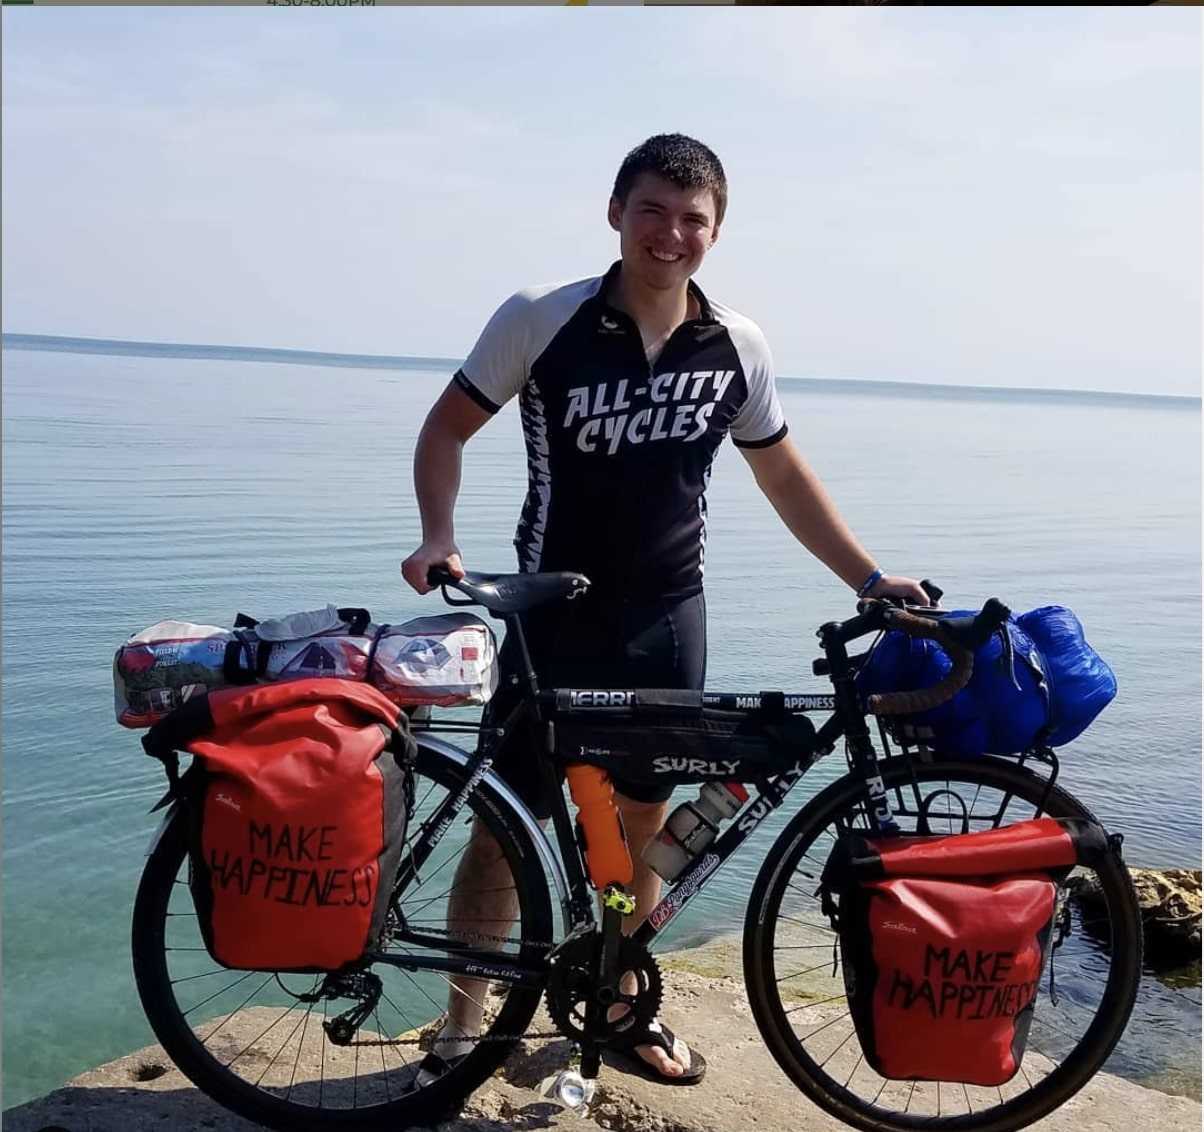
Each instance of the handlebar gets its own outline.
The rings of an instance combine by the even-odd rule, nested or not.
[[[916,691],[874,694],[868,697],[867,709],[878,716],[925,712],[953,698],[972,678],[974,653],[1009,619],[1010,609],[995,597],[988,600],[976,615],[951,616],[934,607],[908,606],[897,598],[872,598],[859,601],[857,617],[823,626],[821,638],[842,644],[866,634],[895,628],[913,637],[936,640],[952,657],[953,666],[946,678],[933,687]],[[531,604],[575,596],[589,586],[583,576],[568,574],[525,575],[518,585],[507,575],[469,574],[457,579],[445,566],[432,566],[428,571],[428,584],[444,588],[444,599],[451,605],[483,604],[494,614],[526,609]],[[935,607],[944,592],[926,579],[920,584]],[[452,598],[445,587],[451,587],[468,596],[462,599]]]
[[[1008,607],[995,598],[990,598],[977,615],[935,619],[904,609],[886,608],[883,613],[884,627],[898,629],[913,637],[932,639],[942,646],[952,659],[953,667],[945,679],[930,688],[909,692],[875,694],[868,697],[867,706],[870,712],[877,715],[907,714],[929,710],[952,699],[969,681],[973,673],[974,652],[1005,624],[1010,614]]]

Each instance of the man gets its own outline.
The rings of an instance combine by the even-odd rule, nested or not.
[[[694,139],[675,134],[653,136],[626,156],[608,205],[608,222],[619,235],[621,259],[602,277],[520,291],[500,307],[424,424],[414,459],[424,542],[402,565],[403,577],[420,593],[428,592],[427,571],[437,565],[464,572],[452,525],[464,444],[509,398],[519,395],[530,481],[515,540],[522,571],[580,571],[593,583],[587,598],[527,615],[524,628],[540,682],[561,686],[702,688],[705,671],[705,490],[717,448],[729,431],[775,510],[799,541],[859,595],[894,595],[929,604],[917,581],[883,574],[847,528],[818,479],[789,440],[766,342],[753,321],[707,298],[691,280],[718,236],[727,201],[726,177],[715,153]],[[616,780],[617,798],[634,856],[637,914],[649,912],[659,897],[660,879],[643,864],[639,852],[664,822],[670,789]],[[656,1023],[635,1051],[646,1071],[670,1083],[693,1083],[702,1077],[702,1057]],[[466,986],[453,988],[440,1056],[427,1057],[422,1073],[435,1076],[466,1053],[481,1018],[480,995]],[[524,753],[536,737],[510,737],[495,765],[541,819],[551,814]],[[459,875],[480,879],[489,866],[484,833],[475,831]],[[514,914],[501,900],[482,897],[474,906],[476,918],[506,923]],[[505,685],[488,710],[501,718],[510,705]],[[453,901],[448,920],[471,918]],[[502,670],[513,662],[503,645]]]

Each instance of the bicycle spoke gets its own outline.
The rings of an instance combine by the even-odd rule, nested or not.
[[[827,962],[795,973],[790,975],[784,976],[776,980],[777,983],[782,983],[788,979],[800,977],[804,975],[812,973],[815,971],[828,969],[831,966]]]
[[[359,1046],[357,1042],[354,1048],[353,1059],[354,1057],[353,1074],[352,1097],[352,1109],[358,1108],[358,1090],[359,1076],[358,1072],[359,1062]]]
[[[272,976],[268,976],[236,1010],[226,1015],[220,1024],[208,1033],[202,1040],[202,1044],[206,1043],[220,1030],[270,982],[272,981]],[[248,977],[252,974],[257,972],[248,972]]]
[[[296,1007],[297,1004],[293,1004],[283,1015],[280,1015],[272,1022],[258,1035],[249,1042],[229,1061],[225,1063],[227,1068],[240,1058],[260,1040],[264,1037],[282,1021],[290,1015]]]
[[[793,923],[804,927],[813,928],[835,934],[830,927],[825,927],[823,924],[810,922],[785,915],[779,915],[777,918],[779,922],[784,922]]]
[[[208,971],[193,975],[183,976],[170,980],[170,985],[174,986],[186,982],[201,978],[209,977],[215,974],[230,974],[229,968],[218,967]]]
[[[294,1086],[301,1056],[304,1046],[305,1039],[308,1028],[308,1022],[313,1010],[315,1004],[311,1003],[306,1013],[301,1038],[298,1044],[297,1053],[294,1061],[292,1073],[290,1077],[289,1085],[285,1095],[286,1100],[290,1097]]]
[[[384,1086],[387,1101],[391,1101],[392,1098],[389,1090],[388,1071],[386,1064],[385,1051],[386,1044],[383,1040],[378,1043],[380,1049],[381,1061],[382,1082]],[[379,1006],[378,1004],[373,1007],[373,1016],[378,1033],[383,1039],[383,1027],[379,1015]]]
[[[417,982],[409,972],[402,971],[402,973],[428,1002],[440,1013],[445,1013],[447,1008],[441,1005],[427,993],[425,989]],[[467,993],[460,990],[460,988],[453,988],[461,993],[463,997],[474,1003],[479,1006],[482,1004],[476,1002]],[[449,986],[452,986],[450,980],[446,980]]]
[[[430,898],[423,897],[421,905],[414,911],[423,911],[431,904],[448,896],[457,886],[454,880],[452,886],[439,894]],[[427,874],[422,883],[427,884],[449,864],[457,858],[453,855],[449,855],[434,873]],[[488,869],[502,861],[503,856],[500,852],[497,856],[482,864],[482,869]],[[405,901],[400,903],[403,909],[407,906]]]
[[[250,971],[246,972],[233,982],[215,992],[205,999],[186,1010],[182,1011],[183,1016],[186,1017],[209,1002],[237,986],[252,976],[255,972]]]
[[[844,1086],[847,1089],[850,1082],[857,1069],[863,1063],[864,1057],[863,1053],[859,1053],[853,1068],[845,1079]]]
[[[382,991],[382,996],[400,1017],[404,1025],[407,1032],[418,1032],[419,1028],[414,1026],[408,1017],[393,1001],[388,994]],[[393,1044],[395,1048],[398,1043],[394,1042]]]
[[[855,1036],[855,1030],[853,1030],[833,1049],[823,1061],[818,1064],[823,1068],[839,1051],[850,1040]]]
[[[786,1016],[803,1009],[807,1009],[815,1006],[822,1005],[832,1002],[845,1000],[844,993],[827,998],[802,1004],[785,1012]]]
[[[304,1025],[313,1004],[310,1004],[309,1008],[296,1023],[280,1047],[270,1060],[265,1068],[256,1081],[256,1085],[259,1085],[275,1063],[280,1054],[287,1047],[288,1043],[300,1028]]]

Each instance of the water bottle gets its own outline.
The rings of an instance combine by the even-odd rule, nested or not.
[[[647,843],[641,855],[648,866],[667,882],[674,882],[685,868],[715,840],[721,823],[733,817],[748,799],[748,793],[740,783],[711,781],[703,785],[697,799],[682,804],[672,812],[661,831]]]
[[[586,862],[592,885],[600,892],[612,884],[627,886],[633,879],[633,867],[625,832],[614,796],[614,789],[609,775],[601,768],[583,764],[573,764],[566,768],[571,797],[578,810],[577,820],[580,838],[584,846]]]

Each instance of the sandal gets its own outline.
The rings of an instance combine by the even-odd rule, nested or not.
[[[678,1076],[670,1076],[661,1072],[654,1066],[643,1059],[635,1049],[640,1046],[654,1046],[661,1049],[672,1059],[676,1039],[674,1033],[663,1023],[653,1020],[643,1032],[625,1033],[620,1040],[606,1050],[622,1061],[622,1067],[652,1081],[666,1085],[685,1086],[699,1084],[706,1072],[706,1060],[695,1050],[690,1047],[690,1064]]]
[[[466,1059],[467,1053],[445,1058],[436,1051],[429,1051],[419,1063],[406,1091],[411,1092],[428,1087],[454,1069]]]

